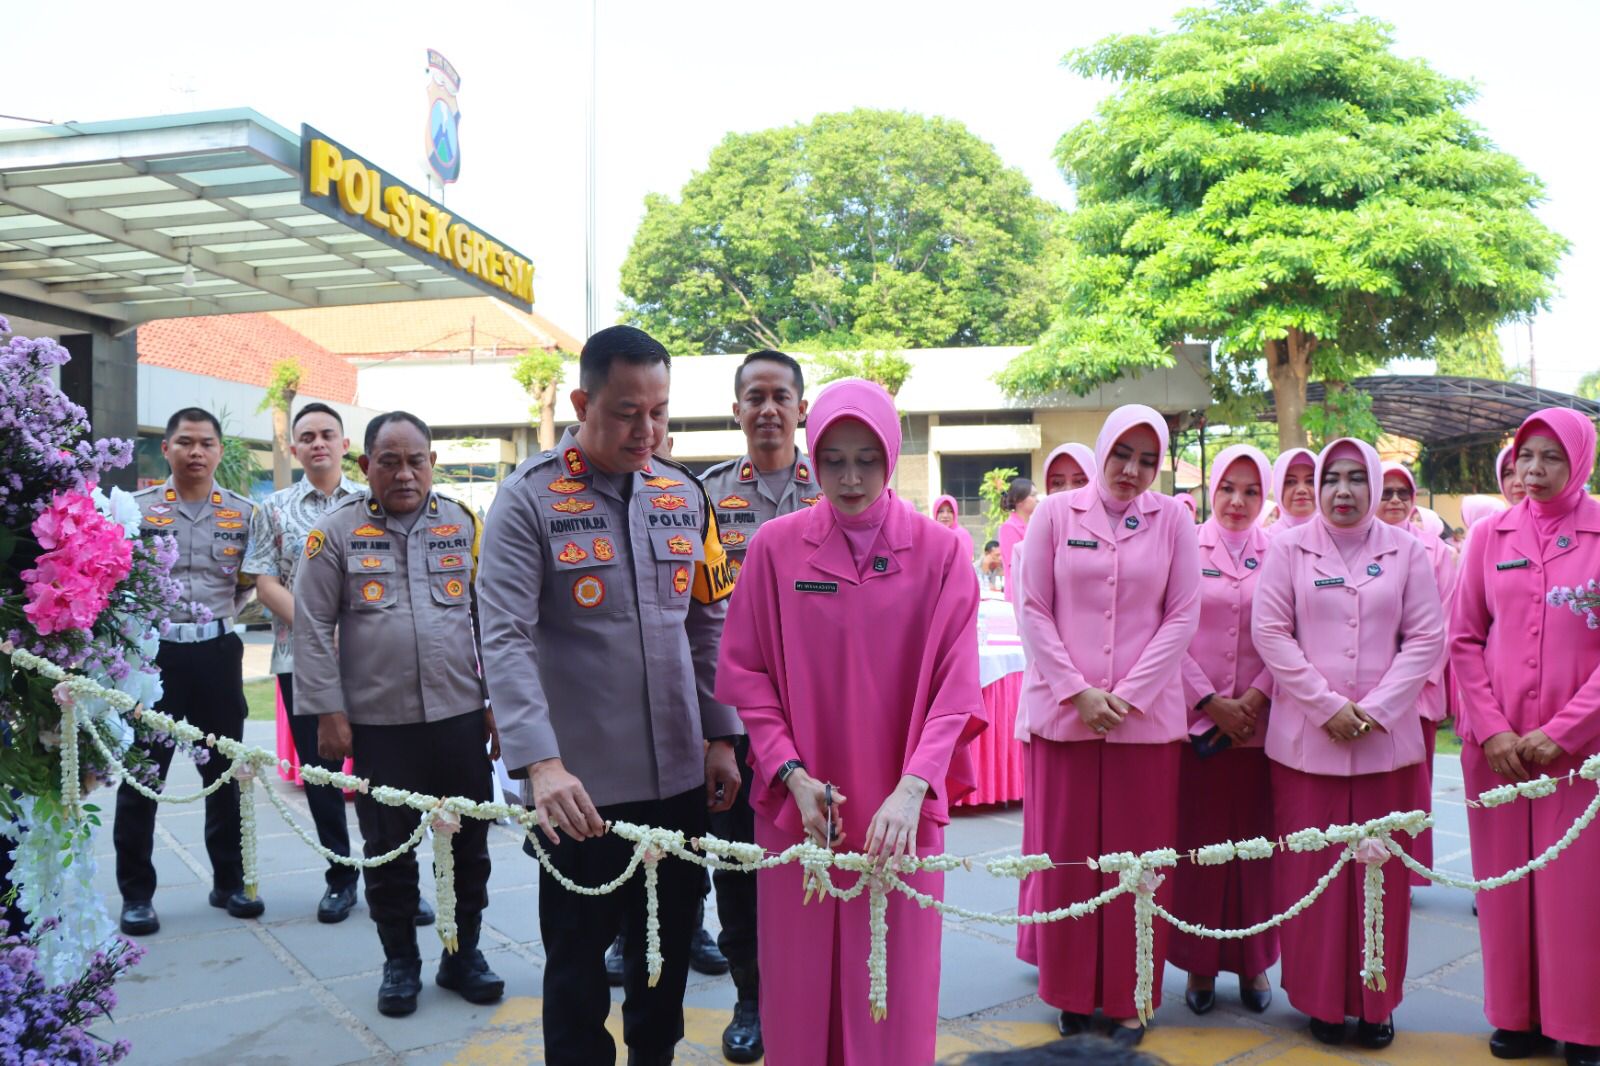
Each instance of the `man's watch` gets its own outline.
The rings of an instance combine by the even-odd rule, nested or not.
[[[788,777],[797,770],[804,769],[804,763],[798,759],[791,759],[782,764],[779,768],[776,775],[777,781],[781,784],[786,783]]]

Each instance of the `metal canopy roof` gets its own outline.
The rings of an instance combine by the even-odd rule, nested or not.
[[[0,130],[0,292],[117,321],[129,327],[159,318],[480,295],[477,287],[301,204],[300,138],[249,109],[239,109],[155,118]],[[194,284],[183,284],[187,265],[194,267]]]
[[[1600,419],[1600,403],[1560,392],[1496,380],[1447,376],[1372,376],[1353,380],[1350,385],[1372,396],[1374,415],[1385,432],[1433,447],[1462,447],[1498,441],[1514,432],[1527,417],[1538,410],[1551,407],[1573,408],[1593,419]],[[1325,384],[1313,381],[1307,388],[1307,404],[1320,404],[1325,399]],[[1266,410],[1258,417],[1262,421],[1276,421],[1275,397],[1269,391]]]

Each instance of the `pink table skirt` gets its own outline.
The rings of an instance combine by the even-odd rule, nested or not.
[[[971,806],[1019,802],[1025,796],[1023,771],[1025,748],[1014,736],[1023,677],[1021,671],[1007,675],[983,688],[981,693],[988,718],[988,727],[972,742],[971,751],[977,778],[977,789],[954,806]]]
[[[299,762],[281,693],[275,683],[276,709],[276,750],[279,761],[278,771],[281,778],[293,784],[300,785]],[[352,760],[346,759],[343,768],[344,773],[351,773],[353,766]],[[345,790],[346,798],[354,794],[349,790]],[[288,764],[288,769],[283,768],[285,760]]]

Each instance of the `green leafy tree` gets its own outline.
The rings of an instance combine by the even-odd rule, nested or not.
[[[1016,468],[995,468],[985,473],[980,481],[979,492],[986,505],[984,542],[994,539],[1000,525],[1006,520],[1008,512],[1002,507],[1002,501],[1008,490],[1012,480],[1020,475]]]
[[[892,396],[896,396],[912,372],[912,365],[900,352],[898,338],[863,337],[863,348],[847,350],[832,350],[816,342],[802,342],[793,346],[790,351],[801,354],[808,365],[807,377],[819,385],[844,378],[857,377],[877,383]]]
[[[273,365],[271,380],[256,412],[271,411],[273,434],[273,476],[275,489],[284,489],[292,483],[290,427],[290,416],[293,402],[303,380],[303,371],[297,360],[287,359]]]
[[[1586,372],[1579,380],[1575,389],[1575,394],[1586,399],[1600,401],[1600,369]]]
[[[254,453],[247,442],[232,431],[232,421],[228,410],[224,408],[217,412],[222,428],[222,455],[214,475],[216,482],[222,487],[246,496],[250,496],[257,476],[258,468]]]
[[[677,199],[652,194],[621,274],[624,316],[678,351],[715,352],[788,347],[810,338],[836,348],[862,347],[865,336],[894,336],[900,348],[1015,343],[1032,340],[1048,319],[1052,298],[1041,264],[1056,209],[1034,195],[1021,172],[1004,166],[992,148],[955,121],[890,111],[858,110],[819,116],[806,124],[729,136],[713,150],[706,169],[692,176]]]
[[[1349,437],[1376,442],[1383,431],[1374,413],[1370,394],[1337,382],[1327,382],[1324,403],[1306,409],[1302,415],[1302,426],[1309,436],[1312,447],[1319,451],[1329,443],[1340,438]]]
[[[1001,381],[1015,393],[1034,393],[1064,386],[1082,392],[1138,368],[1173,365],[1172,345],[1189,337],[1210,339],[1224,378],[1255,378],[1262,363],[1276,395],[1280,448],[1304,443],[1305,387],[1313,377],[1341,382],[1399,355],[1431,357],[1436,336],[1459,334],[1546,306],[1565,241],[1540,223],[1532,210],[1544,194],[1539,180],[1491,143],[1459,110],[1474,97],[1473,87],[1392,53],[1392,28],[1340,5],[1317,9],[1302,0],[1224,0],[1179,14],[1176,32],[1111,37],[1066,57],[1078,74],[1116,80],[1121,88],[1058,144],[1057,161],[1077,192],[1077,207],[1064,222],[1066,251],[1057,269],[1066,297],[1040,341],[1006,370]]]
[[[1472,377],[1503,381],[1513,380],[1513,373],[1505,366],[1502,347],[1497,331],[1491,326],[1486,326],[1458,335],[1441,337],[1437,339],[1435,358],[1436,372],[1441,375]]]
[[[566,365],[570,360],[570,356],[558,349],[545,349],[530,347],[513,363],[512,374],[517,383],[536,401],[530,409],[530,419],[538,429],[540,449],[548,451],[555,447],[555,407],[558,389],[563,379]]]

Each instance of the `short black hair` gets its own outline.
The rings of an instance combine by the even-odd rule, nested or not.
[[[986,542],[983,549],[985,554],[992,550],[996,550],[1000,547],[998,540],[991,539]]]
[[[432,440],[430,427],[417,416],[401,409],[380,414],[374,418],[367,424],[364,436],[364,452],[370,455],[374,449],[378,435],[384,425],[397,421],[408,422],[420,431],[431,446]]]
[[[320,402],[310,402],[303,407],[292,417],[290,430],[292,434],[299,420],[305,416],[311,414],[319,413],[328,415],[334,419],[342,432],[344,425],[341,417],[337,411],[327,404]]]
[[[170,440],[182,422],[209,422],[214,428],[219,439],[223,438],[223,431],[219,419],[207,410],[197,407],[186,407],[175,412],[168,420],[163,440]]]
[[[1035,490],[1034,484],[1030,479],[1023,477],[1016,477],[1011,480],[1007,490],[1001,500],[1001,508],[1006,511],[1014,511],[1021,502],[1034,494]]]
[[[581,389],[591,394],[602,388],[607,382],[613,362],[619,359],[630,364],[647,366],[657,363],[666,365],[670,373],[670,355],[665,347],[644,331],[631,326],[617,325],[598,331],[587,340],[580,353],[579,380]]]
[[[790,369],[795,381],[797,399],[803,399],[805,383],[802,366],[795,358],[783,352],[771,349],[762,349],[748,354],[738,368],[735,375],[735,397],[739,397],[742,392],[742,374],[744,369],[754,361],[762,360],[778,363]]]

